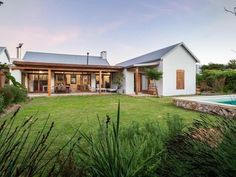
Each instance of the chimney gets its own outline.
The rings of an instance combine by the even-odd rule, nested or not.
[[[17,52],[17,59],[21,59],[21,49],[23,45],[23,43],[19,43],[17,47],[16,46]]]
[[[89,63],[89,52],[87,52],[87,66]]]
[[[107,58],[107,52],[106,51],[102,51],[101,54],[101,58],[106,60]]]

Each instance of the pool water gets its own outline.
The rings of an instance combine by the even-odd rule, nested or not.
[[[229,101],[221,101],[217,102],[220,103],[232,105],[236,105],[236,100],[231,100]]]

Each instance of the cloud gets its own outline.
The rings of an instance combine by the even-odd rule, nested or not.
[[[24,47],[28,50],[43,50],[57,46],[70,41],[73,40],[78,39],[80,36],[80,30],[77,28],[70,27],[70,28],[61,29],[57,30],[53,29],[48,30],[42,27],[38,26],[34,26],[34,27],[30,26],[16,27],[5,26],[1,26],[0,30],[0,34],[4,34],[5,35],[1,35],[1,43],[0,45],[4,45],[5,46],[9,49],[11,55],[15,53],[15,48],[19,42],[23,42],[24,43]]]

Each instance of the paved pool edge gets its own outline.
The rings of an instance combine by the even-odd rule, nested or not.
[[[228,95],[222,96],[207,96],[206,97],[202,96],[184,97],[175,97],[172,99],[174,104],[178,107],[181,107],[190,110],[217,115],[222,116],[228,118],[236,118],[236,106],[219,103],[208,101],[205,100],[208,99],[213,99],[226,97],[231,98],[232,96],[236,98],[236,95]]]

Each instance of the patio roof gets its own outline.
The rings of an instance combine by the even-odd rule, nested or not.
[[[25,56],[24,54],[23,60],[29,62],[37,62],[52,63],[71,64],[87,65],[87,56],[85,55],[76,55],[66,54],[50,53],[40,52],[26,51]],[[92,65],[109,65],[107,59],[103,59],[101,56],[93,56],[89,55],[88,58],[88,63]]]
[[[119,66],[101,65],[93,65],[75,64],[71,64],[53,63],[36,62],[20,61],[13,61],[13,65],[14,64],[11,68],[13,69],[28,70],[49,70],[47,69],[56,70],[60,70],[60,71],[64,70],[68,71],[69,70],[73,71],[75,70],[94,71],[104,70],[107,71],[119,71],[123,69],[123,67]]]

